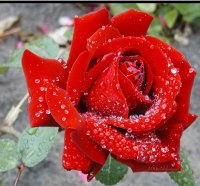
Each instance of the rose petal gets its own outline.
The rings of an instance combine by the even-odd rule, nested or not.
[[[64,90],[53,85],[49,85],[47,90],[46,95],[47,104],[53,117],[61,127],[66,128],[71,128],[76,129],[77,126],[81,123],[82,123],[82,119],[80,115],[76,109],[73,105],[69,100],[65,91]]]
[[[93,140],[100,145],[102,145],[102,148],[106,148],[107,149],[117,156],[124,159],[133,159],[139,162],[143,162],[150,163],[157,162],[157,163],[169,161],[173,159],[168,151],[168,147],[162,145],[161,141],[157,138],[155,134],[151,133],[144,135],[139,136],[135,138],[131,136],[130,138],[129,138],[111,127],[98,120],[99,119],[93,120],[90,118],[88,122],[87,128],[90,132],[90,136],[92,140]]]
[[[111,156],[120,162],[124,164],[125,164],[131,168],[133,172],[173,172],[180,171],[182,170],[180,160],[168,161],[169,162],[159,163],[152,163],[146,164],[148,163],[143,163],[137,162],[133,160],[125,160],[113,155]]]
[[[120,71],[119,72],[119,78],[120,86],[126,98],[128,104],[131,111],[131,112],[135,112],[140,113],[146,110],[152,103],[152,101],[148,96],[146,97],[139,91],[137,89],[129,79]]]
[[[84,81],[85,75],[89,64],[92,56],[92,52],[85,51],[83,52],[82,52],[76,60],[72,67],[70,72],[69,75],[67,82],[67,93],[74,105],[78,105],[78,104],[80,100],[81,95],[82,85]]]
[[[175,67],[177,67],[176,64],[177,64],[184,60],[185,56],[180,52],[174,48],[170,45],[166,43],[159,39],[152,36],[146,36],[145,38],[151,43],[156,46],[160,48],[163,52],[167,54],[167,56],[171,58],[171,60],[173,63]]]
[[[74,34],[73,36],[71,48],[67,64],[68,65],[70,69],[80,53],[86,50],[87,39],[93,34],[97,31],[96,30],[100,28],[104,25],[108,25],[110,22],[109,16],[108,12],[106,8],[104,8],[95,12],[90,13],[80,17],[75,17],[74,24]]]
[[[127,119],[120,117],[114,117],[112,116],[104,117],[104,123],[125,129],[130,129],[132,130],[134,134],[140,134],[153,131],[159,127],[163,124],[171,117],[171,113],[174,108],[173,107],[175,98],[179,92],[180,90],[180,77],[178,73],[173,74],[172,72],[170,76],[167,80],[159,76],[154,76],[154,89],[155,97],[154,102],[147,112],[143,115],[132,115]]]
[[[113,53],[105,55],[104,55],[102,59],[91,69],[89,71],[86,76],[83,86],[83,88],[82,92],[87,93],[87,92],[100,73],[105,69],[108,64],[112,62],[114,55]]]
[[[187,122],[182,123],[184,129],[188,128],[197,118],[198,116],[194,114],[190,114],[189,113]]]
[[[121,38],[117,38],[110,43],[106,43],[95,52],[94,58],[97,58],[108,53],[120,51],[121,53],[129,51],[132,51],[137,54],[141,56],[145,59],[146,59],[152,70],[153,74],[162,76],[166,76],[168,73],[169,69],[168,65],[169,61],[168,59],[159,48],[153,45],[144,38],[142,37],[123,37]]]
[[[87,130],[85,122],[84,124],[78,126],[76,130],[71,133],[71,137],[73,141],[81,151],[89,157],[92,161],[97,163],[101,165],[105,165],[104,164],[107,158],[108,154],[109,153],[105,150],[104,150],[98,145],[89,138],[90,134]]]
[[[127,36],[139,36],[146,35],[146,33],[151,22],[153,18],[152,16],[146,13],[131,9],[114,16],[111,20],[113,27],[114,27],[118,28],[121,34]]]
[[[88,39],[87,44],[87,49],[90,50],[95,50],[95,49],[100,47],[101,46],[105,43],[108,42],[112,42],[110,41],[114,38],[117,38],[121,36],[121,35],[118,29],[115,28],[111,26],[102,26],[102,28],[100,28]]]
[[[192,70],[190,73],[189,69],[187,73],[185,73],[185,78],[180,82],[182,82],[182,86],[179,94],[176,99],[177,105],[178,105],[177,110],[177,111],[173,117],[174,117],[174,120],[181,122],[187,122],[188,118],[190,102],[190,97],[194,81],[195,75],[196,77],[196,72]]]
[[[69,129],[68,128],[65,132],[65,136],[64,147],[63,154],[62,158],[63,166],[66,170],[79,170],[85,173],[89,173],[90,170],[92,166],[92,162],[91,161],[83,152],[78,149],[76,145],[75,145],[71,139],[70,135],[73,130]]]
[[[106,68],[101,74],[95,82],[86,98],[86,104],[89,110],[93,111],[94,112],[100,113],[103,115],[114,115],[126,117],[128,116],[128,106],[125,98],[120,88],[118,77],[118,65],[119,57],[114,57],[112,62],[109,67]]]
[[[60,59],[58,60],[60,61],[53,59],[45,59],[38,56],[28,50],[25,50],[22,59],[22,65],[26,80],[27,85],[30,97],[30,102],[28,107],[30,122],[32,127],[45,126],[57,126],[56,122],[53,119],[48,110],[48,109],[45,98],[45,94],[47,83],[50,82],[56,83],[58,87],[64,88],[66,85],[67,74],[66,63]]]

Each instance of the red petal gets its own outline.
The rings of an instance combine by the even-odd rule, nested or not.
[[[72,142],[70,135],[70,133],[74,130],[68,129],[65,132],[65,136],[64,147],[63,154],[62,158],[63,166],[66,170],[79,170],[85,173],[88,173],[90,170],[92,166],[92,162],[91,161],[83,152],[78,149],[76,145]]]
[[[133,172],[171,172],[180,171],[182,170],[180,160],[170,161],[162,163],[153,163],[147,164],[149,163],[143,163],[137,162],[133,160],[128,160],[120,159],[119,157],[113,156],[114,158],[124,164],[125,164],[131,168]]]
[[[177,105],[177,111],[174,116],[173,116],[176,121],[183,122],[187,122],[188,118],[190,102],[190,97],[194,81],[195,75],[196,77],[196,72],[194,71],[187,71],[189,72],[185,73],[185,77],[186,78],[182,79],[182,85],[181,90],[179,94],[176,99]]]
[[[174,120],[185,123],[187,123],[189,110],[190,101],[190,97],[191,91],[193,84],[195,75],[196,75],[195,71],[191,68],[190,64],[185,60],[185,56],[180,52],[166,43],[162,41],[157,38],[146,36],[146,39],[149,41],[153,44],[159,47],[171,60],[174,66],[179,69],[179,74],[181,78],[182,86],[181,90],[176,100],[177,104],[177,112],[174,117]]]
[[[73,141],[83,153],[87,155],[91,160],[101,165],[105,165],[104,164],[106,160],[108,155],[108,151],[104,150],[98,145],[89,138],[89,133],[87,130],[85,123],[83,124],[78,126],[76,130],[71,133],[71,137]]]
[[[131,111],[140,113],[145,110],[152,104],[152,100],[147,96],[146,97],[139,91],[137,89],[129,79],[120,71],[119,70],[119,74],[120,86],[126,98],[128,104]]]
[[[69,74],[68,80],[67,83],[67,93],[70,99],[73,103],[74,105],[78,105],[81,95],[82,84],[83,84],[86,72],[92,56],[92,52],[85,51],[81,53],[73,65]]]
[[[126,36],[137,36],[146,35],[146,33],[151,22],[153,18],[152,16],[146,13],[137,11],[135,10],[128,10],[113,17],[111,20],[113,26],[119,29],[120,33]]]
[[[112,52],[116,52],[117,53],[119,51],[123,53],[123,52],[132,51],[137,54],[138,54],[145,59],[146,59],[152,70],[153,74],[162,76],[166,76],[168,72],[169,69],[168,64],[169,63],[168,59],[161,50],[157,47],[153,45],[144,38],[142,37],[125,37],[123,38],[117,38],[110,43],[106,43],[95,52],[94,58],[97,58],[101,56]],[[161,61],[160,63],[157,61]]]
[[[182,123],[184,129],[188,128],[197,118],[198,116],[194,114],[189,114],[188,117],[188,121],[184,123]]]
[[[109,16],[108,12],[106,8],[104,8],[102,9],[88,14],[80,17],[75,17],[74,24],[74,33],[73,37],[72,42],[70,53],[67,64],[68,65],[70,69],[80,53],[86,50],[87,39],[93,34],[97,31],[96,30],[100,28],[104,25],[108,25],[110,22]]]
[[[48,106],[53,117],[61,127],[66,128],[71,128],[75,129],[82,121],[82,119],[78,112],[71,102],[69,100],[65,91],[64,90],[52,85],[50,87],[49,85],[46,94],[46,98]]]
[[[85,79],[83,86],[83,91],[81,92],[87,93],[87,92],[99,74],[105,69],[108,64],[112,62],[114,55],[113,53],[105,55],[104,55],[102,59],[89,71]]]
[[[103,44],[107,42],[112,42],[110,41],[114,38],[117,38],[121,36],[121,35],[118,29],[115,28],[111,26],[102,26],[104,27],[100,28],[88,39],[87,44],[87,48],[88,50],[92,50],[98,48],[103,45]]]
[[[129,119],[125,119],[121,117],[104,117],[104,123],[125,129],[130,129],[132,130],[134,134],[141,134],[145,132],[149,132],[153,131],[159,127],[163,124],[171,117],[171,113],[174,108],[173,109],[174,101],[175,97],[176,97],[180,90],[180,78],[177,72],[173,77],[172,75],[167,79],[166,80],[161,77],[157,76],[154,76],[154,92],[156,96],[154,100],[154,102],[150,108],[145,114],[146,115],[131,115]]]
[[[161,141],[158,139],[154,133],[151,133],[139,136],[134,138],[133,136],[129,137],[126,136],[111,127],[103,123],[103,121],[99,121],[97,117],[94,121],[91,121],[88,116],[88,123],[87,128],[89,132],[90,130],[90,136],[94,141],[100,145],[102,145],[102,148],[106,148],[107,149],[117,156],[124,159],[133,159],[139,162],[143,162],[150,163],[156,162],[158,163],[172,160],[173,158],[169,152],[168,151],[168,147],[162,145]]]
[[[88,174],[87,179],[89,181],[91,181],[97,174],[101,169],[103,166],[103,165],[98,164],[94,163],[93,166],[93,167],[90,173]]]
[[[48,112],[48,108],[46,103],[45,96],[46,86],[48,82],[54,82],[60,87],[64,88],[66,84],[67,75],[66,62],[65,64],[62,60],[48,59],[42,58],[37,56],[28,50],[25,50],[22,59],[22,64],[24,72],[29,93],[31,100],[28,110],[29,110],[29,114],[30,122],[32,127],[57,125],[50,114]]]
[[[118,74],[118,65],[119,57],[114,57],[112,62],[109,67],[106,68],[101,74],[95,82],[90,91],[86,99],[86,104],[91,111],[100,113],[104,115],[115,115],[119,116],[128,117],[128,106],[126,102],[126,100],[121,90],[119,85]]]
[[[185,56],[180,52],[168,44],[157,38],[150,36],[146,36],[145,38],[151,43],[156,46],[160,48],[163,52],[167,54],[168,57],[170,57],[175,67],[177,67],[176,64],[177,64],[184,60]]]

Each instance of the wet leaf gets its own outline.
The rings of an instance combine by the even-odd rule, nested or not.
[[[17,143],[16,145],[15,141],[8,139],[1,139],[0,142],[0,172],[2,172],[10,170],[14,168],[16,168],[16,167],[18,163],[18,159],[19,159],[17,151]]]
[[[27,127],[24,131],[20,137],[18,144],[18,152],[21,158],[23,163],[28,167],[32,167],[39,163],[40,162],[46,157],[50,150],[57,134],[58,130],[58,128],[56,127],[45,127],[31,128]]]
[[[174,172],[168,173],[171,178],[172,179],[180,186],[195,186],[196,184],[195,185],[195,180],[193,174],[193,172],[190,166],[189,167],[189,162],[186,156],[182,150],[180,152],[180,156],[182,161],[181,166],[182,164],[182,171],[178,172]]]
[[[22,55],[25,49],[29,49],[30,50],[36,54],[42,57],[47,58],[56,58],[59,51],[59,47],[57,43],[52,39],[48,37],[43,37],[25,44],[25,46],[21,49],[15,49],[11,54],[8,59],[8,63],[4,64],[1,66],[0,67],[0,72],[1,70],[1,69],[5,69],[11,67],[20,68],[21,66],[21,61]]]
[[[138,5],[137,7],[136,3],[110,3],[109,6],[110,6],[110,10],[113,15],[115,15],[127,10],[132,8],[133,9],[138,9]]]
[[[168,27],[171,28],[173,27],[175,23],[178,16],[178,11],[175,9],[172,10],[168,12],[164,15],[164,18]]]
[[[149,13],[153,13],[156,9],[157,5],[156,3],[136,3],[137,7],[138,5],[139,10]]]
[[[118,183],[124,176],[127,172],[128,171],[128,167],[117,161],[109,156],[105,164],[101,170],[96,176],[96,179],[102,183],[106,185],[114,185]]]

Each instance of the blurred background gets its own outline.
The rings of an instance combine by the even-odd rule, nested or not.
[[[25,79],[21,68],[11,68],[19,66],[19,55],[15,53],[13,55],[13,50],[20,49],[28,42],[31,42],[43,35],[50,37],[63,49],[70,47],[70,42],[73,29],[73,17],[76,15],[81,15],[105,6],[109,8],[112,15],[119,13],[130,8],[135,8],[149,13],[156,16],[149,31],[149,35],[154,35],[170,43],[178,49],[183,52],[194,68],[199,73],[200,69],[200,4],[189,4],[152,3],[148,4],[144,3],[113,3],[109,4],[105,3],[94,3],[90,4],[76,3],[65,3],[61,4],[57,3],[26,3],[5,3],[0,5],[0,122],[1,124],[12,105],[16,105],[26,93]],[[97,181],[93,181],[89,183],[84,182],[76,171],[67,172],[62,168],[61,157],[63,146],[63,133],[61,132],[57,136],[52,148],[46,159],[36,166],[32,168],[26,168],[22,174],[18,185],[23,186],[36,186],[34,185],[44,186],[48,185],[51,186],[68,185],[72,186],[85,185],[98,186],[103,185]],[[199,144],[200,138],[200,132],[199,119],[185,132],[182,138],[181,144],[187,155],[194,173],[197,185],[200,185],[200,167],[199,160],[200,148]],[[169,177],[166,173],[132,173],[130,169],[121,182],[116,185],[121,186],[161,186],[176,185]],[[200,76],[197,74],[191,98],[191,112],[200,115]],[[20,133],[25,127],[29,125],[27,114],[27,105],[22,106],[22,112],[17,119],[14,126]],[[17,173],[17,169],[12,170],[4,173],[0,173],[0,185],[9,186],[13,184]],[[0,139],[9,137],[15,139],[15,138],[7,134],[0,134]],[[64,58],[67,58],[67,54],[63,53]]]

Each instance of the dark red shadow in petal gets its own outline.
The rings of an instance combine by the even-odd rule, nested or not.
[[[46,98],[48,106],[53,117],[61,127],[66,128],[71,128],[76,129],[76,128],[79,124],[83,122],[81,116],[73,105],[69,100],[65,91],[65,90],[59,88],[53,85],[49,85],[46,94]]]
[[[42,58],[36,55],[28,50],[25,50],[22,59],[22,65],[25,76],[28,89],[31,100],[28,107],[29,113],[30,122],[32,127],[45,126],[58,126],[49,113],[45,98],[45,97],[46,90],[48,82],[57,84],[57,86],[63,88],[66,86],[66,82],[68,73],[68,69],[66,68],[66,64],[63,60],[59,59],[60,60]]]
[[[79,55],[82,52],[86,50],[87,40],[91,35],[95,33],[97,29],[101,28],[103,25],[107,25],[111,23],[110,22],[109,14],[106,8],[104,8],[102,9],[88,14],[80,17],[75,17],[74,24],[74,31],[71,48],[70,53],[67,64],[68,65],[70,69],[71,68],[76,59]]]
[[[111,20],[113,27],[114,27],[118,28],[121,34],[127,36],[139,36],[146,35],[146,33],[151,22],[153,18],[152,16],[146,13],[131,9],[114,16]]]

